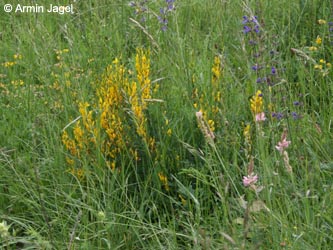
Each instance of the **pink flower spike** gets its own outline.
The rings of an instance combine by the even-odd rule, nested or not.
[[[266,121],[264,120],[266,120],[265,113],[263,112],[256,114],[255,118],[256,122]]]
[[[286,138],[283,138],[279,143],[278,141],[278,145],[276,147],[277,150],[282,154],[285,149],[288,148],[291,142],[292,141],[287,141]]]
[[[252,175],[244,176],[243,177],[243,185],[246,187],[251,186],[251,185],[256,183],[258,180],[258,175],[256,175],[250,174]]]
[[[197,112],[196,111],[196,115],[197,119],[202,119],[203,115],[202,111],[201,110]]]

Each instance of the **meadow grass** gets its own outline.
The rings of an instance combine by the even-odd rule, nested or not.
[[[327,0],[271,1],[212,0],[206,1],[128,1],[116,0],[72,1],[75,14],[27,13],[5,13],[1,8],[0,103],[0,249],[333,249],[333,150],[332,121],[333,113],[332,52],[333,26],[331,2]],[[39,5],[57,4],[66,5],[69,1],[55,1],[38,1]],[[13,6],[21,2],[12,0]]]

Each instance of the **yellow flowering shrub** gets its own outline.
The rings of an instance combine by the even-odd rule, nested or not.
[[[140,140],[147,144],[149,148],[153,148],[155,139],[150,137],[147,131],[147,121],[146,110],[148,106],[147,100],[151,98],[150,62],[149,56],[149,52],[142,49],[137,49],[135,60],[135,66],[136,72],[135,76],[116,58],[106,69],[100,80],[97,84],[95,98],[92,103],[82,102],[78,103],[78,109],[80,116],[62,132],[62,141],[67,153],[66,161],[70,167],[69,172],[76,176],[80,179],[84,178],[85,173],[83,169],[82,162],[88,162],[90,166],[100,166],[100,154],[106,166],[113,170],[118,169],[123,165],[121,161],[124,159],[123,154],[130,155],[129,160],[137,161],[140,157],[138,155],[138,150],[135,145],[140,144],[132,142]]]

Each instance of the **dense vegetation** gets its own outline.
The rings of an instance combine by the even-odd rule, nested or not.
[[[333,21],[331,1],[325,0],[270,1],[212,0],[166,0],[136,1],[110,0],[71,1],[75,14],[5,12],[1,9],[0,60],[0,249],[333,249],[333,123],[333,89],[332,74]],[[38,1],[39,6],[66,5],[69,1]],[[12,6],[36,3],[13,1]]]

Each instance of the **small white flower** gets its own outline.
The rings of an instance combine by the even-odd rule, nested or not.
[[[0,236],[3,238],[7,238],[9,235],[9,231],[8,233],[10,226],[7,226],[7,222],[6,221],[2,221],[0,224]]]

